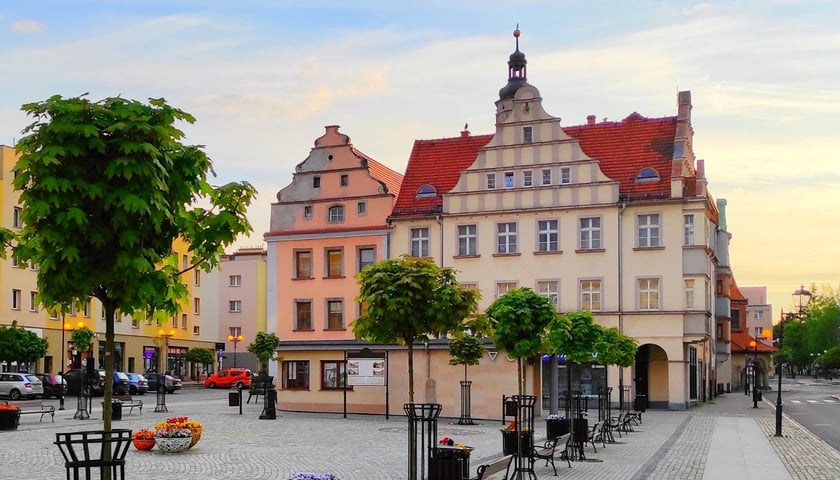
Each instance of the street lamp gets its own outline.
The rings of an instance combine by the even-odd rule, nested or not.
[[[233,342],[234,350],[233,367],[236,368],[237,352],[237,348],[238,342],[242,341],[244,337],[240,334],[234,335],[232,333],[227,336],[228,341]],[[232,332],[235,333],[237,332]]]
[[[165,402],[166,388],[166,368],[163,372],[159,372],[158,377],[158,383],[155,412],[168,412]],[[158,336],[164,338],[164,345],[165,365],[168,366],[168,338],[175,336],[175,330],[171,329],[167,332],[162,329],[158,331]],[[160,371],[160,360],[159,358],[158,369]]]
[[[83,328],[85,323],[80,320],[75,328],[68,322],[63,323],[62,327],[61,338],[62,357],[61,375],[62,383],[59,389],[59,410],[65,410],[64,385],[64,374],[66,370],[67,345],[65,339],[65,332],[74,330],[76,328]],[[80,389],[82,388],[80,384]]]
[[[783,351],[784,327],[785,320],[792,318],[801,318],[801,317],[811,298],[812,294],[801,285],[799,289],[793,292],[792,296],[794,305],[797,307],[797,312],[787,313],[781,312],[781,316],[779,328],[778,344],[780,353],[777,357],[778,379],[778,387],[776,403],[776,426],[775,437],[782,437],[782,419],[783,413],[782,390],[782,366],[785,360]]]

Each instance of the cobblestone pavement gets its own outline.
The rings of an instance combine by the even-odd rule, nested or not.
[[[407,478],[407,420],[403,417],[321,415],[278,412],[277,420],[259,420],[260,406],[246,404],[240,417],[238,407],[227,407],[227,391],[186,390],[167,397],[168,414],[154,413],[155,395],[141,396],[146,404],[142,415],[135,412],[114,423],[114,428],[150,428],[168,416],[185,415],[202,422],[205,427],[201,440],[192,450],[179,454],[163,454],[156,451],[143,452],[130,448],[126,458],[127,478],[230,480],[286,480],[297,471],[331,472],[346,480],[399,480]],[[716,422],[724,416],[735,416],[758,423],[793,479],[840,479],[840,454],[786,417],[784,438],[772,437],[775,429],[774,410],[769,402],[756,409],[742,396],[734,393],[718,397],[698,408],[687,411],[649,411],[643,414],[643,424],[634,432],[624,435],[605,448],[597,443],[597,454],[590,444],[586,449],[587,461],[572,463],[572,469],[557,461],[559,478],[574,479],[608,478],[613,480],[674,479],[702,479]],[[72,420],[76,401],[68,399],[68,410],[56,412],[55,423],[39,423],[37,414],[24,416],[18,431],[0,431],[0,477],[4,480],[61,479],[65,477],[63,460],[54,442],[57,432],[101,429],[101,412],[95,407],[92,421]],[[501,455],[500,421],[479,421],[480,425],[464,426],[453,424],[451,419],[440,419],[437,438],[446,436],[473,447],[470,470]],[[535,470],[539,478],[554,478],[552,468],[539,461]],[[536,438],[544,438],[544,422],[537,420]]]

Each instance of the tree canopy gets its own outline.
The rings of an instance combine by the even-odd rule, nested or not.
[[[12,254],[22,262],[38,264],[37,282],[41,301],[48,308],[66,310],[66,305],[85,302],[92,296],[102,301],[106,322],[106,378],[113,374],[114,316],[117,310],[129,315],[138,310],[178,312],[188,293],[180,274],[196,267],[208,271],[217,265],[224,249],[240,235],[252,231],[245,212],[257,192],[246,181],[214,186],[207,181],[213,165],[201,146],[183,145],[184,133],[175,126],[176,122],[194,123],[192,115],[169,105],[164,99],[150,99],[148,103],[116,97],[93,101],[80,97],[65,98],[55,95],[46,100],[23,105],[22,110],[35,120],[23,130],[24,136],[16,147],[21,156],[14,169],[14,186],[20,195],[23,225]],[[173,244],[178,238],[188,244],[192,260],[186,267],[173,255]],[[105,382],[104,431],[110,431],[111,382]]]
[[[551,347],[551,352],[556,354],[565,355],[567,360],[578,363],[596,362],[607,365],[630,366],[634,363],[638,344],[635,340],[621,333],[615,328],[604,328],[595,322],[591,312],[587,311],[568,312],[558,317],[556,325],[552,325],[549,329],[548,341]]]
[[[260,363],[262,375],[267,375],[267,367],[270,360],[275,357],[276,351],[279,344],[280,340],[275,333],[258,332],[253,342],[247,346],[247,350],[254,355]]]
[[[7,364],[16,363],[19,369],[22,364],[34,362],[43,357],[48,352],[48,341],[40,337],[35,333],[17,325],[17,321],[13,321],[11,326],[4,326],[0,325],[0,362],[6,362]]]
[[[211,365],[214,361],[214,353],[212,349],[198,347],[200,348],[190,348],[184,355],[184,360],[197,365]]]
[[[363,312],[351,325],[357,338],[380,343],[393,343],[406,345],[408,349],[409,402],[414,403],[413,352],[414,343],[426,341],[431,337],[443,335],[459,330],[461,323],[476,311],[479,294],[477,290],[459,285],[454,269],[437,266],[432,260],[403,256],[397,259],[384,260],[366,267],[356,275],[361,287],[357,300],[363,304]]]

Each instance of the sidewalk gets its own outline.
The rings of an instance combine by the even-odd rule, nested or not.
[[[278,412],[278,420],[259,420],[261,405],[245,404],[241,416],[238,407],[227,407],[227,390],[186,389],[166,397],[169,414],[153,413],[155,395],[145,395],[143,414],[133,413],[114,423],[114,428],[147,429],[167,417],[186,415],[205,424],[204,434],[196,447],[180,455],[129,450],[126,460],[126,478],[154,478],[158,480],[285,480],[298,471],[331,472],[346,480],[406,480],[407,424],[405,417],[349,416]],[[771,402],[763,402],[754,410],[748,396],[735,392],[718,397],[700,407],[686,411],[646,411],[636,432],[616,437],[617,443],[585,449],[587,461],[572,463],[572,469],[557,460],[558,476],[540,461],[535,470],[539,479],[583,479],[606,478],[613,480],[713,480],[722,479],[803,480],[840,478],[840,453],[811,435],[790,418],[784,418],[784,437],[775,438],[775,412]],[[63,461],[54,442],[57,432],[101,429],[101,411],[95,407],[90,421],[72,420],[76,399],[67,399],[67,410],[56,412],[55,423],[37,421],[37,416],[27,415],[17,431],[0,431],[0,476],[3,480],[64,479]],[[437,438],[447,437],[474,447],[470,459],[472,475],[478,466],[501,456],[500,421],[481,420],[477,426],[456,425],[454,419],[439,419]],[[537,420],[536,439],[545,438],[545,422]]]

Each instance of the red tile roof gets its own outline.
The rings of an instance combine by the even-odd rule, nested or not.
[[[395,197],[399,196],[401,186],[403,179],[403,175],[376,161],[365,156],[367,158],[368,166],[371,176],[376,179],[385,183],[389,193],[392,193]]]
[[[731,351],[734,352],[747,352],[746,353],[758,351],[760,353],[767,353],[776,351],[775,347],[766,344],[760,341],[757,341],[754,337],[742,332],[731,331]],[[756,341],[756,346],[754,347],[750,347],[750,341]]]
[[[634,113],[619,122],[604,122],[563,128],[566,133],[580,141],[581,148],[588,156],[599,160],[602,171],[610,178],[619,182],[620,193],[631,199],[668,197],[670,193],[671,168],[676,130],[676,116],[650,119]],[[425,140],[416,140],[409,159],[399,196],[395,205],[393,216],[427,215],[440,212],[442,207],[442,194],[449,192],[459,180],[460,172],[470,166],[477,156],[480,149],[492,139],[492,135],[471,136],[465,132],[459,137]],[[659,175],[659,181],[636,183],[635,179],[641,169],[647,167],[653,168]],[[434,197],[416,198],[417,189],[427,184],[436,188],[438,195]]]
[[[736,300],[745,301],[747,300],[735,283],[734,280],[730,285],[730,289],[729,296],[730,300]]]

